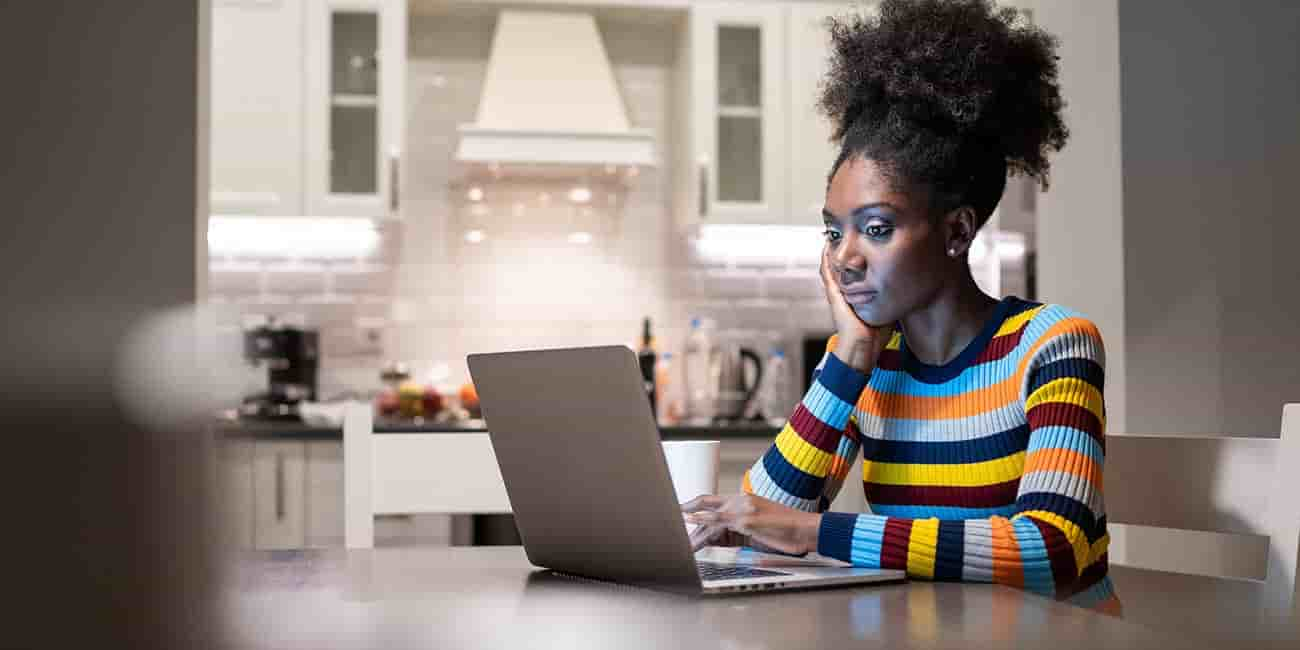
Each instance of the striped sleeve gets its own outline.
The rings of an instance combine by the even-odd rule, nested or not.
[[[1023,474],[1019,481],[1014,508],[1010,515],[970,519],[911,519],[870,514],[826,513],[822,517],[817,553],[867,567],[902,569],[915,578],[996,582],[1066,599],[1104,576],[1108,541],[1102,496],[1105,415],[1104,400],[1104,350],[1100,333],[1093,323],[1061,308],[1039,315],[1038,333],[1019,365],[1020,393],[1030,430]]]
[[[851,409],[868,381],[868,376],[846,365],[831,353],[837,337],[832,336],[823,357],[814,371],[812,383],[772,445],[743,476],[742,491],[809,512],[824,512],[840,489],[860,448],[860,435],[851,419]]]

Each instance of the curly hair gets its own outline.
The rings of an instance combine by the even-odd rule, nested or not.
[[[1058,84],[1057,38],[1029,23],[1015,8],[997,8],[991,0],[883,0],[876,15],[849,15],[827,19],[831,41],[830,70],[819,86],[818,110],[832,119],[833,139],[842,149],[829,174],[827,183],[844,160],[858,153],[876,162],[894,182],[929,189],[932,210],[942,212],[967,204],[976,211],[981,227],[1000,200],[1009,173],[1036,177],[1044,190],[1049,186],[1047,153],[1063,148],[1069,132],[1062,118],[1063,101]]]

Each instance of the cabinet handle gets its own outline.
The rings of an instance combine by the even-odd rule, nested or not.
[[[277,521],[283,521],[285,516],[285,500],[284,459],[283,454],[277,453],[275,457],[275,511]]]
[[[400,154],[394,150],[389,156],[390,188],[390,198],[389,207],[391,213],[396,214],[399,208],[400,202]]]

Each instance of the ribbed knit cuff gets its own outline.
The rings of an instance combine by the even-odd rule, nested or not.
[[[862,391],[869,381],[869,374],[863,373],[847,365],[833,354],[828,354],[824,365],[816,380],[830,392],[846,403],[851,405],[856,403]]]
[[[851,548],[852,538],[858,515],[850,513],[827,512],[822,514],[819,530],[817,553],[822,556],[834,558],[847,562],[851,562]]]

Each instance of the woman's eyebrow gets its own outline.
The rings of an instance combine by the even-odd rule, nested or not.
[[[888,208],[896,212],[900,212],[898,207],[887,202],[874,202],[866,204],[860,206],[851,211],[850,216],[856,218],[866,211],[873,208],[882,207]],[[838,221],[839,219],[832,214],[827,208],[823,207],[822,214],[824,221]]]

